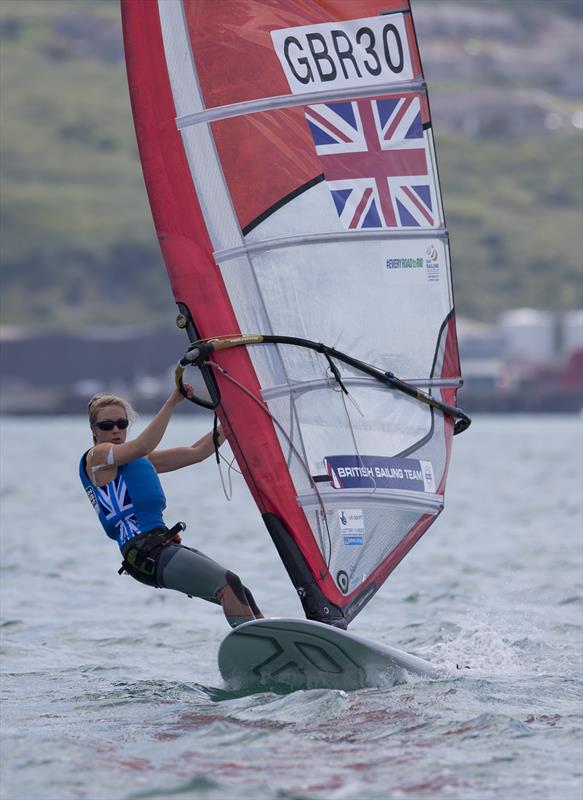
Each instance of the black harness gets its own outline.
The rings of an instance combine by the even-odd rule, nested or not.
[[[127,573],[137,580],[151,586],[156,586],[156,574],[158,558],[163,547],[171,543],[181,543],[180,533],[186,528],[185,522],[178,522],[171,528],[158,528],[137,535],[128,541],[123,550],[123,562],[117,574]]]

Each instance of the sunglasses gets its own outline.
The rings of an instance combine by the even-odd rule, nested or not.
[[[115,421],[111,420],[106,420],[100,421],[95,423],[95,427],[102,431],[110,432],[116,427],[121,430],[127,429],[129,425],[129,419],[122,418]]]

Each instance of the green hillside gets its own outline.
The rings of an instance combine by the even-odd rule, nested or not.
[[[580,134],[533,139],[522,142],[512,140],[490,141],[440,137],[438,154],[446,212],[451,238],[456,305],[460,314],[481,319],[489,319],[501,310],[525,306],[552,310],[576,308],[583,305],[583,224],[583,163]]]
[[[2,26],[0,77],[2,138],[2,318],[5,323],[24,320],[68,325],[115,320],[158,322],[174,307],[157,246],[137,152],[123,60],[118,3],[101,0],[88,3],[71,0],[1,0],[0,7]]]
[[[107,322],[173,325],[175,308],[157,245],[146,196],[135,141],[122,54],[118,3],[114,0],[0,0],[1,241],[2,271],[1,313],[3,323],[27,323],[66,327]],[[528,138],[469,138],[437,131],[438,153],[446,213],[451,234],[457,308],[462,315],[486,319],[509,307],[572,308],[583,305],[582,254],[583,165],[580,130]]]

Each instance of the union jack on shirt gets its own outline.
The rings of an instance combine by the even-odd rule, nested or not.
[[[107,521],[115,526],[120,547],[135,535],[140,533],[136,518],[133,512],[134,506],[126,484],[122,477],[119,473],[115,479],[102,487],[95,487],[98,502]]]
[[[306,107],[305,114],[340,221],[345,229],[420,227],[431,228],[437,225],[437,194],[428,151],[428,141],[424,129],[420,96],[409,95],[319,104]]]

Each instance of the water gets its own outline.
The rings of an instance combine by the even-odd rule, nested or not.
[[[9,800],[164,798],[326,800],[346,798],[580,799],[583,791],[582,746],[582,422],[580,417],[477,417],[471,430],[456,439],[445,512],[351,627],[351,631],[413,652],[451,670],[449,677],[433,682],[416,679],[398,687],[351,692],[324,690],[242,696],[225,690],[216,668],[216,651],[227,630],[220,608],[173,593],[149,589],[116,574],[120,556],[101,532],[76,476],[78,457],[89,441],[81,419],[7,419],[2,422],[2,799]],[[187,541],[241,574],[268,615],[302,616],[300,606],[241,479],[235,481],[232,503],[226,503],[213,461],[163,477],[169,503],[169,521],[188,520]],[[170,445],[193,442],[209,425],[207,419],[181,417],[173,421],[165,441]]]

